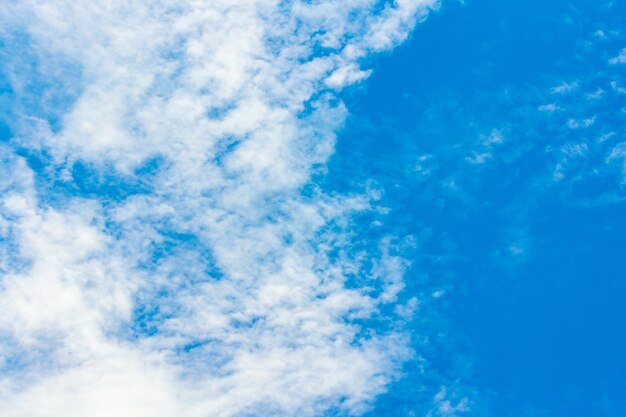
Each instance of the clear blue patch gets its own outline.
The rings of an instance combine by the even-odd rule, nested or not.
[[[404,378],[393,385],[368,416],[423,416],[433,409],[432,399],[443,384],[452,390],[457,401],[466,395],[471,399],[472,415],[561,417],[618,416],[626,413],[625,303],[620,300],[626,289],[626,245],[622,243],[625,220],[624,160],[609,158],[626,133],[626,95],[618,93],[612,83],[626,84],[625,67],[607,64],[626,44],[621,28],[626,27],[626,5],[617,2],[559,1],[506,2],[486,0],[444,4],[443,9],[417,28],[411,40],[392,54],[371,62],[376,70],[368,82],[343,93],[352,114],[340,135],[327,177],[315,180],[328,193],[362,190],[369,179],[385,191],[379,206],[390,207],[389,216],[380,216],[384,233],[415,236],[419,245],[405,254],[413,263],[407,274],[407,295],[417,296],[424,304],[412,325],[419,360],[406,364]],[[370,217],[357,218],[355,227],[365,237],[374,232]],[[570,82],[573,91],[553,92],[552,88]],[[559,108],[552,112],[538,109],[552,102]],[[499,130],[502,142],[489,136]],[[441,299],[432,295],[443,290]]]

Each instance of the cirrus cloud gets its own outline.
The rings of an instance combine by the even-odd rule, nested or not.
[[[333,151],[335,135],[347,112],[336,93],[368,75],[359,65],[366,56],[395,47],[437,2],[429,0],[319,2],[293,1],[110,1],[20,0],[0,10],[5,46],[12,57],[2,70],[10,82],[14,137],[4,148],[0,220],[2,258],[0,342],[0,405],[5,416],[167,416],[318,415],[336,408],[347,414],[361,414],[394,377],[399,363],[410,355],[406,334],[392,328],[377,330],[362,323],[379,317],[382,305],[396,302],[405,262],[379,248],[380,260],[372,268],[352,246],[350,214],[369,209],[369,196],[327,196],[309,182]]]

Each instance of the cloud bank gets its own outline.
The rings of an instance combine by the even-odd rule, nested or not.
[[[0,194],[0,408],[5,417],[67,416],[192,417],[208,416],[361,414],[397,375],[398,365],[410,355],[407,335],[394,325],[374,326],[366,323],[395,321],[394,317],[382,317],[383,306],[396,304],[406,262],[387,253],[384,241],[372,245],[380,260],[356,248],[350,215],[368,209],[372,195],[328,196],[310,181],[333,152],[335,134],[347,114],[336,92],[370,75],[360,65],[368,56],[396,47],[437,2],[433,0],[259,1],[111,1],[18,0],[0,10],[3,64],[5,118],[13,133],[2,143]]]

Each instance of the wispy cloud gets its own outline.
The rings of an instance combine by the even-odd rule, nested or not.
[[[0,408],[6,416],[152,416],[317,415],[336,407],[351,415],[363,412],[395,375],[398,364],[409,355],[406,335],[389,329],[379,332],[358,323],[377,314],[382,305],[396,302],[405,264],[376,246],[382,260],[370,268],[350,248],[350,214],[369,209],[369,196],[330,197],[313,188],[305,191],[312,172],[332,154],[336,131],[347,113],[335,92],[369,75],[359,64],[367,55],[396,46],[436,2],[428,0],[385,2],[355,0],[346,2],[118,1],[105,2],[20,0],[0,10],[4,40],[15,57],[26,50],[34,57],[32,72],[21,73],[10,62],[3,68],[14,88],[15,137],[5,149],[1,200],[2,268],[0,339]],[[100,185],[76,197],[71,191],[87,175]],[[56,122],[47,117],[55,96],[66,100]],[[43,167],[29,167],[17,149],[40,158]],[[36,89],[21,88],[39,79]]]
[[[614,64],[612,65],[618,64],[622,64],[626,63],[626,48],[623,48],[618,55],[614,57],[609,60],[610,64]]]
[[[572,82],[563,82],[563,83],[556,86],[551,89],[551,92],[555,94],[562,94],[569,93],[576,90],[579,86],[579,82],[578,81],[574,81]]]

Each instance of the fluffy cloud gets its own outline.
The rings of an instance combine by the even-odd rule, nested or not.
[[[21,0],[0,10],[4,43],[16,53],[3,70],[14,92],[15,137],[4,150],[0,220],[1,242],[0,407],[6,417],[59,416],[160,416],[318,415],[332,408],[359,415],[395,375],[398,364],[409,354],[405,335],[389,329],[378,331],[359,323],[378,315],[383,304],[396,302],[405,262],[377,247],[382,259],[371,268],[351,246],[350,214],[369,208],[368,196],[325,196],[308,181],[333,151],[335,133],[347,113],[335,92],[369,75],[360,66],[361,59],[399,44],[435,2],[430,0],[383,2],[368,0],[302,2],[254,1],[109,1]],[[35,169],[24,160],[35,155],[42,166]],[[31,67],[20,56],[33,57]],[[87,183],[76,196],[76,184]]]

